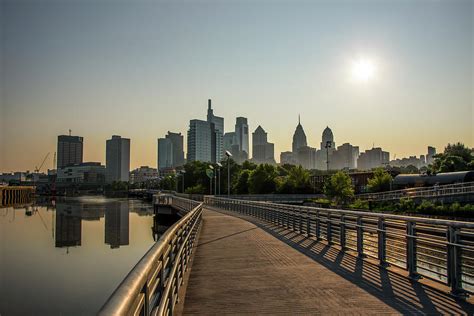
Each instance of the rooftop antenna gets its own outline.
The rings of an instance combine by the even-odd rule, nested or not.
[[[69,130],[69,136],[71,136],[71,132],[72,132],[70,128]]]
[[[298,124],[300,124],[300,114],[298,114]]]

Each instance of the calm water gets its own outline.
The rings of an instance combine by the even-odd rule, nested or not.
[[[167,228],[160,225],[154,216],[151,204],[135,200],[121,199],[109,199],[101,197],[79,197],[53,201],[38,202],[30,206],[15,208],[0,208],[0,315],[88,315],[95,314],[124,277],[153,244],[155,239],[159,237],[157,230],[161,232]]]

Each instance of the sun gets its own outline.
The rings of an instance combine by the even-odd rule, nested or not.
[[[352,71],[352,75],[355,80],[363,82],[366,82],[372,79],[375,75],[376,69],[375,65],[371,60],[367,59],[359,59],[353,62]]]

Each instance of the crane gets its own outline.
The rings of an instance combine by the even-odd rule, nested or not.
[[[34,173],[39,173],[39,172],[43,166],[50,153],[48,152],[45,156],[41,163],[39,167],[36,166],[34,170],[36,172]]]

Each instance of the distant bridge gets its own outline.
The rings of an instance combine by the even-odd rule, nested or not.
[[[416,200],[420,200],[424,199],[431,200],[439,200],[443,202],[453,202],[457,201],[462,202],[474,202],[474,182],[466,182],[462,183],[426,187],[413,188],[375,193],[358,194],[356,197],[360,199],[372,201],[390,201],[399,200],[402,198],[410,198]]]
[[[474,314],[473,299],[463,299],[474,292],[474,223],[372,213],[287,205],[206,196],[203,203],[168,195],[160,197],[161,201],[186,212],[185,216],[170,228],[132,270],[101,309],[100,315],[122,315],[137,314],[152,315],[193,314],[284,314],[301,313],[306,314],[339,313],[415,313]]]

